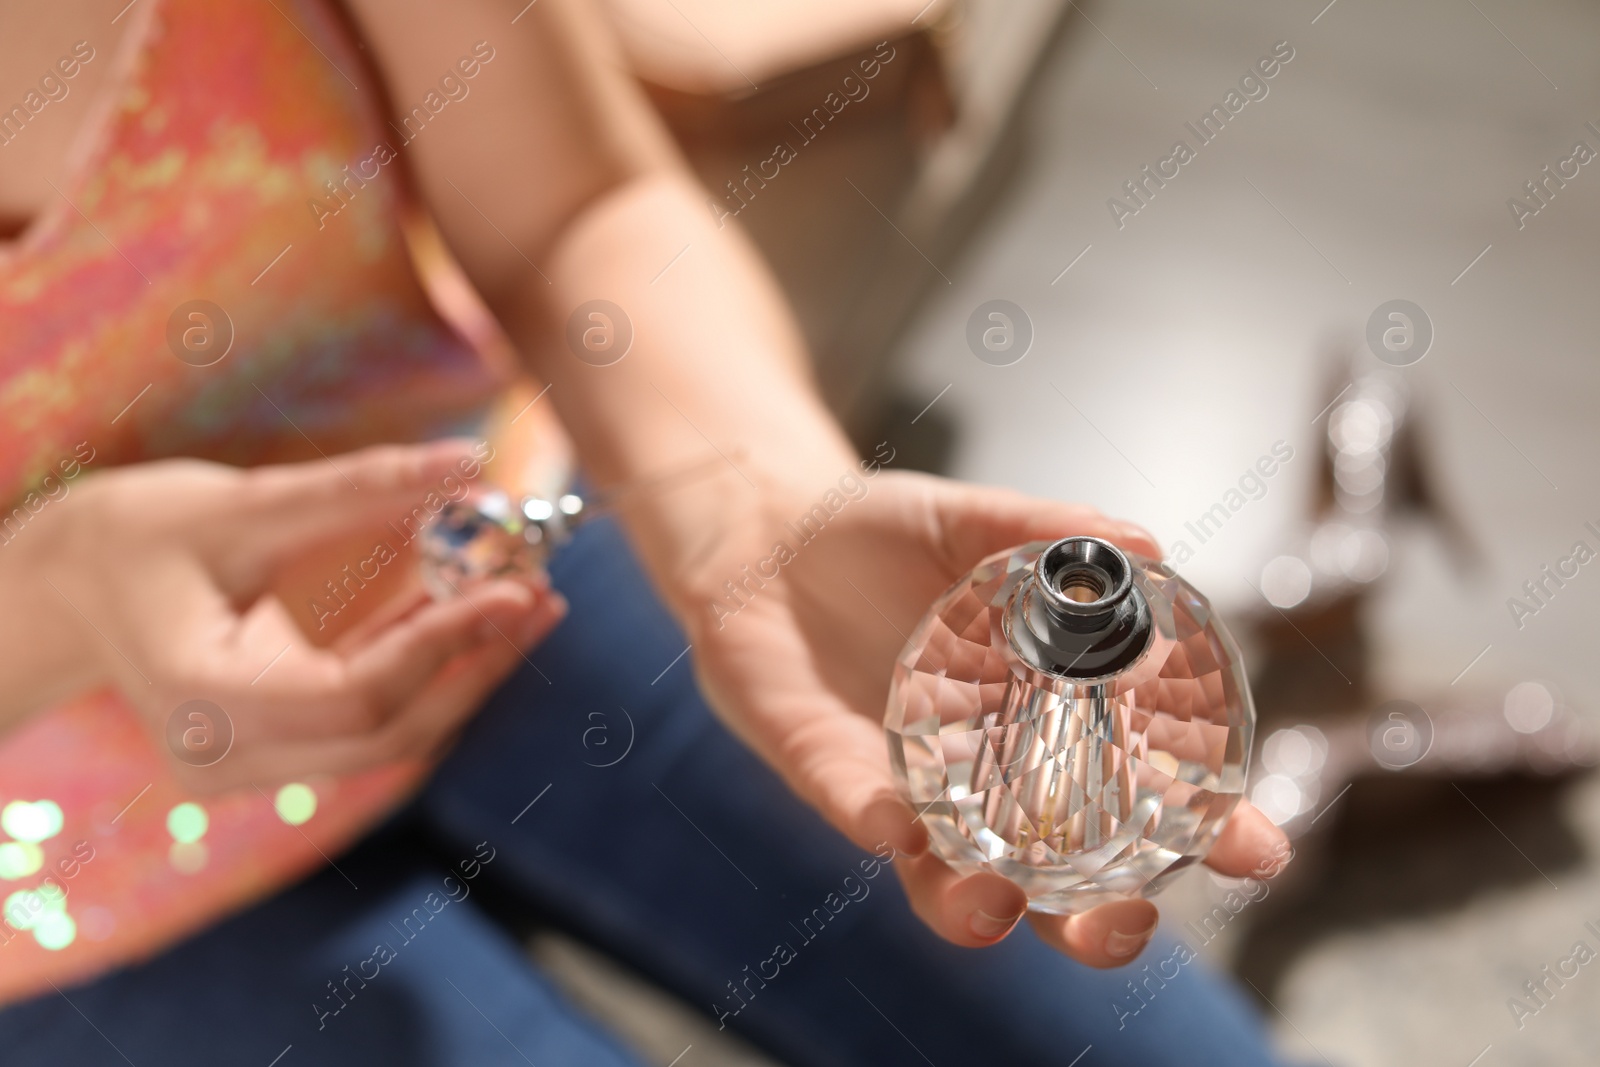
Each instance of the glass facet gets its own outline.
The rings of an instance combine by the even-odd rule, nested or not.
[[[896,663],[885,723],[893,766],[904,796],[924,818],[937,854],[963,873],[992,870],[1026,891],[1032,910],[1069,914],[1115,899],[1149,896],[1208,852],[1243,792],[1255,717],[1237,647],[1203,596],[1164,565],[1085,537],[1059,542],[1034,542],[990,557],[933,603]],[[1084,600],[1097,611],[1117,597],[1143,604],[1137,646],[1100,659],[1109,672],[1091,677],[1079,663],[1086,653],[1063,651],[1050,635],[1066,633],[1033,622],[1045,600],[1068,611],[1056,615],[1071,628]],[[1104,573],[1081,582],[1077,571],[1045,577],[1043,555],[1081,541],[1125,568],[1120,591],[1108,590]]]
[[[470,585],[486,579],[531,575],[542,565],[544,554],[525,537],[526,521],[504,493],[493,492],[468,501],[448,502],[425,528],[418,542],[422,553],[421,571],[425,586],[436,599],[447,599]]]

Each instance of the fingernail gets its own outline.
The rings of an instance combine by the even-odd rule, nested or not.
[[[515,637],[517,643],[523,650],[541,640],[566,613],[567,603],[559,594],[552,594],[518,627]]]
[[[491,615],[510,616],[527,611],[534,607],[538,598],[537,593],[521,580],[495,578],[466,583],[460,586],[461,590],[476,605]]]
[[[1286,837],[1271,847],[1269,856],[1256,869],[1253,873],[1260,877],[1269,878],[1276,877],[1293,859],[1295,854]]]
[[[925,829],[901,800],[887,796],[871,803],[865,812],[862,823],[865,834],[874,841],[890,845],[896,857],[916,858],[928,850],[928,837]]]
[[[969,928],[976,937],[986,940],[997,939],[1011,930],[1022,917],[1022,911],[1008,918],[996,917],[979,908],[969,917]]]
[[[1115,527],[1117,533],[1120,538],[1130,540],[1145,540],[1156,544],[1156,539],[1153,534],[1141,526],[1127,522],[1116,522]]]
[[[1106,936],[1104,947],[1106,954],[1112,958],[1123,959],[1137,955],[1142,949],[1156,930],[1158,923],[1153,922],[1145,929],[1133,932],[1126,932],[1113,929]]]

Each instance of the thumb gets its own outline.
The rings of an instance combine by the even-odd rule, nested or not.
[[[899,794],[886,757],[882,727],[840,705],[820,708],[793,729],[780,745],[775,764],[792,789],[854,843],[870,852],[886,842],[899,854],[919,855],[929,847],[926,829],[908,803]]]
[[[1031,497],[1009,489],[976,486],[939,479],[934,489],[931,502],[935,521],[955,571],[964,571],[986,556],[1033,540],[1053,540],[1070,536],[1094,536],[1109,540],[1127,549],[1158,560],[1163,555],[1153,536],[1137,525],[1110,518],[1091,506]]]

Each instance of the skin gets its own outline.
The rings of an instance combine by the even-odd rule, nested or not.
[[[816,395],[798,328],[761,260],[736,224],[718,229],[695,182],[588,7],[563,0],[539,0],[512,26],[523,0],[348,0],[389,100],[411,107],[475,40],[490,40],[498,55],[467,99],[405,151],[412,182],[468,276],[543,382],[594,480],[603,487],[720,453],[728,462],[700,483],[633,498],[620,518],[656,587],[688,635],[700,684],[722,720],[844,835],[868,850],[888,841],[917,915],[947,940],[974,948],[1003,939],[1026,911],[1022,891],[996,875],[959,876],[927,851],[927,833],[895,791],[880,725],[893,658],[928,602],[985,555],[1028,540],[1089,533],[1159,557],[1148,533],[1087,507],[885,469],[733,617],[717,617],[727,581],[739,579],[846,473],[859,473],[858,458]],[[250,710],[229,757],[206,774],[182,768],[196,789],[360,767],[436,751],[559,618],[565,606],[539,582],[490,584],[442,605],[403,591],[354,631],[321,649],[298,632],[271,589],[274,573],[315,545],[402,513],[466,451],[463,441],[429,447],[382,447],[334,459],[362,493],[323,463],[239,471],[193,460],[141,464],[88,475],[0,555],[0,597],[21,610],[0,613],[0,727],[88,685],[117,684],[159,732],[173,706],[197,693]],[[1040,938],[1092,967],[1127,963],[1151,935],[1158,913],[1149,901],[1122,901],[1071,917],[1029,915]],[[120,3],[75,2],[0,13],[0,72],[42,70],[87,21],[105,25]],[[0,215],[10,232],[45,207],[63,167],[69,122],[29,129],[26,153],[11,145],[0,173]],[[567,311],[598,293],[627,309],[636,339],[623,361],[600,369],[573,358],[560,339]],[[1207,862],[1226,875],[1262,874],[1287,855],[1283,834],[1243,803]],[[290,649],[258,686],[250,680],[284,644]],[[18,94],[26,76],[5,73],[0,100]]]

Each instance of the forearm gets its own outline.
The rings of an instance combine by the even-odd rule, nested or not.
[[[815,396],[802,341],[766,268],[736,225],[719,229],[659,119],[627,71],[598,13],[587,4],[548,0],[530,8],[503,0],[467,0],[445,7],[420,0],[350,0],[397,100],[421,99],[465,42],[492,41],[496,59],[474,85],[470,102],[408,152],[418,188],[467,274],[543,381],[579,448],[586,473],[604,487],[722,453],[729,460],[718,478],[631,504],[622,516],[647,564],[675,608],[684,608],[676,586],[708,529],[748,514],[764,494],[837,477],[852,458],[846,440]],[[621,306],[634,333],[627,355],[609,367],[588,364],[571,350],[565,337],[573,310],[596,298]]]
[[[713,478],[637,498],[622,515],[646,563],[671,601],[677,599],[691,562],[720,527],[749,518],[772,497],[810,497],[849,468],[855,458],[845,437],[816,394],[802,340],[769,272],[739,229],[719,229],[705,208],[701,187],[669,170],[626,182],[594,202],[562,233],[544,270],[550,282],[530,272],[524,294],[504,316],[576,440],[586,471],[601,487],[655,474],[701,459],[722,460]],[[598,295],[621,307],[632,325],[633,341],[626,355],[613,365],[595,366],[571,350],[566,321],[572,309]]]

